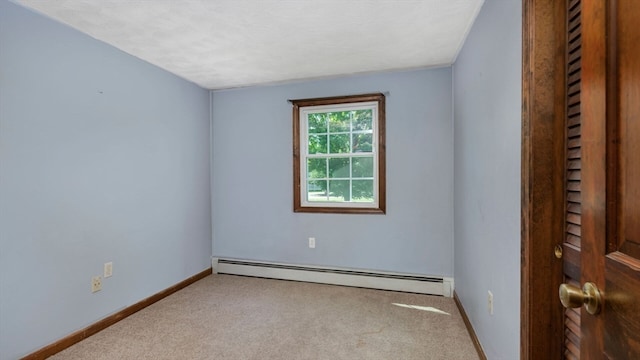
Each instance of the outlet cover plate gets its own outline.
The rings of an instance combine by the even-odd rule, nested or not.
[[[112,276],[113,272],[113,264],[112,262],[108,262],[104,264],[104,275],[103,273],[104,278],[107,278]]]
[[[100,276],[96,276],[92,277],[91,285],[91,289],[92,293],[94,293],[101,290],[102,288],[102,284],[101,280],[102,280]]]
[[[488,310],[491,316],[492,315],[494,314],[494,302],[493,293],[490,291],[488,291]]]

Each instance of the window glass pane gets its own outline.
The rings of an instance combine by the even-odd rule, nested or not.
[[[369,133],[361,134],[353,134],[353,152],[356,153],[368,152],[372,152],[373,146],[372,147],[373,139],[373,134]]]
[[[327,113],[313,113],[308,115],[308,133],[327,133]]]
[[[350,201],[350,191],[349,186],[350,180],[329,180],[329,201]]]
[[[327,187],[327,180],[314,180],[307,182],[307,201],[327,201],[327,195],[326,191]]]
[[[330,147],[330,154],[341,153],[350,153],[350,147],[349,134],[337,134],[335,135],[329,135]]]
[[[351,111],[343,111],[341,112],[336,112],[328,113],[329,117],[329,132],[333,133],[338,132],[350,132]]]
[[[310,134],[308,140],[308,154],[327,154],[327,135],[320,135]]]
[[[373,180],[352,180],[352,194],[354,202],[373,202]]]
[[[329,178],[350,178],[350,158],[329,158]]]
[[[373,129],[372,124],[372,109],[362,110],[354,111],[353,122],[353,131],[371,130]]]
[[[327,160],[324,158],[315,158],[307,160],[307,177],[311,179],[327,178]]]
[[[355,178],[369,177],[373,177],[373,167],[374,163],[373,161],[373,157],[353,157],[352,160],[352,176]]]

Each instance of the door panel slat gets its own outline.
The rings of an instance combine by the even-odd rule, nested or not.
[[[563,266],[565,278],[565,283],[580,287],[581,269],[581,204],[582,200],[581,191],[582,164],[581,133],[581,69],[582,47],[581,0],[567,0],[567,11],[566,76],[566,115],[565,119],[566,139],[566,174],[565,187],[566,201],[565,206],[566,234],[563,246]],[[564,359],[580,360],[581,316],[579,309],[565,309],[564,354]]]

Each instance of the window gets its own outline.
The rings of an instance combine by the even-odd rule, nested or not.
[[[385,196],[385,99],[382,93],[339,97],[292,100],[293,107],[294,181],[294,212],[384,214],[386,205]]]

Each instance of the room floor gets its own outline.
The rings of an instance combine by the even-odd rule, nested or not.
[[[226,275],[211,275],[123,320],[95,335],[55,355],[51,359],[307,359],[478,359],[477,354],[454,302],[451,298],[368,289]]]

